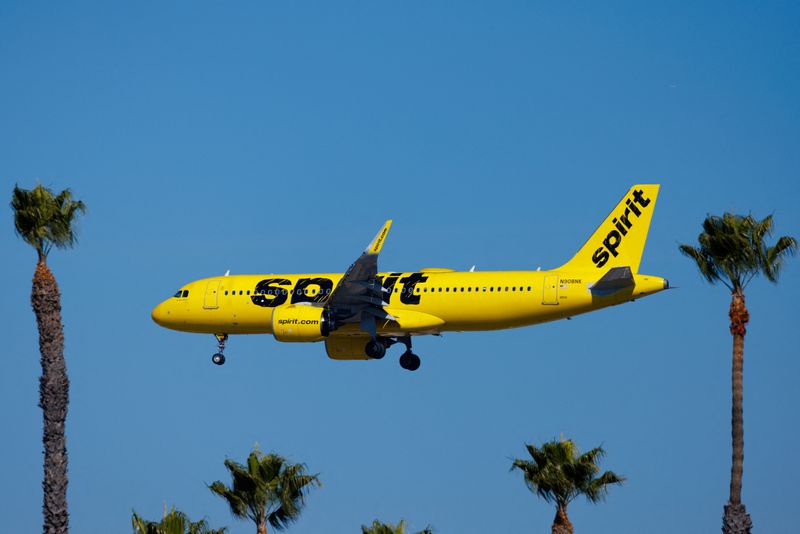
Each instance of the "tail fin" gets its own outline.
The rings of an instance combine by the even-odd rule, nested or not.
[[[588,240],[569,262],[560,267],[559,270],[568,270],[587,271],[599,269],[603,272],[615,267],[629,267],[633,273],[637,274],[659,190],[659,184],[640,184],[632,187]]]

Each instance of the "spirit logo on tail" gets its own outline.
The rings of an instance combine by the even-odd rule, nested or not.
[[[624,212],[613,218],[612,223],[616,229],[609,231],[602,243],[604,244],[596,250],[592,258],[597,268],[603,267],[609,261],[609,253],[615,257],[618,255],[617,249],[622,242],[623,238],[633,226],[636,221],[630,217],[631,213],[638,218],[642,215],[642,211],[635,205],[640,204],[642,209],[646,209],[651,203],[650,199],[643,197],[643,190],[635,190],[632,194],[632,199],[628,198],[625,202],[626,206]]]

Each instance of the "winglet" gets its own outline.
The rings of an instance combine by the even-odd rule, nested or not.
[[[387,220],[381,229],[365,250],[364,252],[370,254],[375,254],[377,255],[380,251],[385,241],[386,236],[389,230],[393,220]]]

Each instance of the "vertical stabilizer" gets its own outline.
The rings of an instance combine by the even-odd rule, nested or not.
[[[557,270],[592,271],[605,272],[614,267],[629,267],[633,273],[637,273],[640,263],[660,186],[656,184],[640,184],[632,187],[572,259]]]

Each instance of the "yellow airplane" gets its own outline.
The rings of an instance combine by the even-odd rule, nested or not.
[[[561,319],[630,301],[670,288],[667,279],[637,273],[660,185],[634,185],[571,260],[560,267],[549,271],[518,271],[462,272],[441,268],[426,268],[411,272],[378,272],[377,260],[392,222],[387,221],[360,257],[343,274],[227,275],[190,282],[154,309],[151,316],[158,325],[178,331],[215,334],[219,351],[211,359],[218,366],[226,362],[223,353],[229,334],[272,334],[280,342],[324,342],[328,357],[339,360],[381,359],[389,346],[400,342],[407,348],[400,358],[400,366],[413,371],[420,367],[420,358],[411,351],[411,336],[439,334],[454,331],[480,331],[520,327]]]

